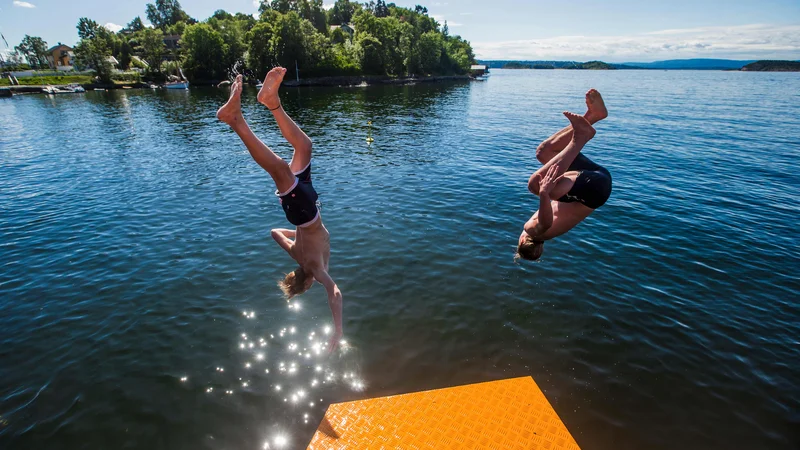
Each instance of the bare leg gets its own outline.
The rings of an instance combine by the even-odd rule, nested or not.
[[[544,165],[564,149],[572,139],[572,126],[570,125],[559,131],[541,143],[538,147],[536,153],[537,159]],[[587,112],[583,116],[592,125],[608,117],[608,112],[599,91],[592,89],[586,93]]]
[[[585,117],[569,112],[564,112],[564,114],[570,122],[572,128],[571,139],[564,149],[546,163],[530,177],[528,185],[530,191],[538,194],[538,186],[540,178],[553,166],[557,166],[557,172],[559,176],[564,174],[585,145],[593,138],[596,132],[590,123]]]
[[[290,165],[292,172],[296,173],[305,169],[311,161],[312,151],[312,141],[288,115],[282,107],[278,93],[281,83],[286,72],[286,69],[281,67],[275,67],[267,75],[264,81],[263,86],[258,95],[258,100],[271,110],[285,139],[293,146],[294,152],[292,160]]]
[[[242,114],[241,104],[242,78],[240,74],[231,87],[231,96],[228,102],[217,111],[217,118],[226,123],[235,131],[247,148],[254,160],[271,175],[279,191],[284,192],[290,189],[294,183],[295,177],[286,162],[277,155],[258,138],[254,134],[246,122]]]

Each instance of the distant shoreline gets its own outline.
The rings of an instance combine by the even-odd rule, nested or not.
[[[405,77],[371,76],[349,76],[309,78],[298,80],[283,81],[282,85],[286,87],[350,87],[384,85],[396,85],[456,81],[469,81],[473,78],[468,75],[452,75],[446,76]],[[150,89],[151,85],[147,83],[103,84],[93,83],[89,84],[79,84],[88,91],[98,89],[105,90],[128,89]],[[9,90],[15,94],[36,94],[43,93],[44,85],[17,85],[13,86],[2,86],[0,89]],[[220,82],[194,82],[191,86],[216,87]],[[68,84],[59,85],[53,83],[52,87],[64,87]]]
[[[778,61],[764,60],[748,64],[741,69],[741,71],[775,72],[800,72],[800,62],[792,61]]]
[[[284,81],[283,85],[289,87],[338,86],[344,86],[348,87],[359,86],[390,85],[437,82],[450,81],[468,81],[473,78],[468,75],[451,75],[449,76],[400,77],[376,76],[354,76],[332,77],[304,78],[298,81],[294,80]]]
[[[682,60],[669,60],[646,63],[627,62],[623,63],[608,63],[600,61],[579,62],[575,61],[488,60],[480,60],[481,64],[487,65],[489,69],[550,70],[556,69],[569,70],[701,70],[724,71],[782,71],[787,72],[800,71],[800,61],[778,60],[737,60],[715,59],[686,59]]]

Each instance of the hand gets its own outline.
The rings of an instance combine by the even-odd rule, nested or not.
[[[339,347],[342,336],[342,331],[336,331],[329,340],[328,344],[327,355],[329,356],[335,352]]]
[[[552,165],[549,169],[545,175],[541,179],[539,183],[539,194],[549,194],[555,186],[560,176],[558,173],[558,169],[556,165]]]

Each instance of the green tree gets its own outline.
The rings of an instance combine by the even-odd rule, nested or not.
[[[201,23],[188,26],[182,38],[183,64],[187,75],[190,79],[217,80],[225,78],[226,69],[224,60],[227,48],[221,34],[215,30],[208,24]]]
[[[301,18],[308,20],[314,27],[318,31],[326,35],[328,31],[327,19],[327,15],[323,7],[323,0],[297,0],[296,3],[298,12]]]
[[[99,25],[98,23],[85,17],[81,17],[76,28],[78,29],[78,34],[80,39],[102,39],[106,41],[106,46],[111,53],[115,56],[119,53],[114,51],[121,49],[121,39],[104,27]]]
[[[223,66],[229,69],[242,61],[247,49],[248,32],[255,24],[255,20],[249,15],[242,14],[232,15],[222,10],[218,10],[207,22],[213,29],[220,33],[226,46],[226,51],[223,60]]]
[[[224,21],[228,20],[233,19],[233,16],[229,13],[221,9],[215,11],[211,18],[209,18],[209,22],[213,19]]]
[[[374,9],[374,15],[379,18],[386,17],[390,15],[389,9],[386,4],[384,0],[377,0]]]
[[[35,69],[48,68],[47,53],[47,43],[40,37],[25,35],[20,44],[15,47],[15,51],[21,55],[28,61],[29,65]]]
[[[248,14],[240,13],[236,13],[234,16],[235,21],[243,32],[246,33],[248,32],[256,25],[257,21],[252,15]]]
[[[330,41],[334,44],[342,44],[349,40],[349,34],[341,30],[341,28],[336,28],[331,31],[330,36]]]
[[[430,31],[421,35],[418,43],[419,49],[420,65],[422,70],[427,74],[435,73],[439,71],[443,45],[443,39],[442,35],[433,31]]]
[[[360,62],[360,47],[350,41],[346,41],[345,43],[333,46],[332,51],[332,59],[333,71],[338,74],[345,75],[357,75],[362,73]]]
[[[273,29],[271,24],[266,22],[258,22],[248,34],[248,53],[247,64],[249,68],[254,70],[259,78],[263,78],[271,67],[275,65],[275,58],[272,52],[271,44],[273,35]]]
[[[164,30],[164,35],[182,35],[187,27],[187,22],[180,21],[172,25],[167,26]]]
[[[369,74],[381,74],[385,73],[384,60],[385,50],[381,41],[374,36],[368,33],[359,33],[356,42],[358,49],[360,64],[363,71]]]
[[[194,23],[195,21],[182,9],[178,0],[155,0],[155,4],[146,4],[146,14],[148,19],[154,27],[164,30],[168,27],[179,22]]]
[[[334,5],[329,11],[328,22],[331,24],[340,25],[349,23],[356,11],[357,6],[357,2],[350,2],[350,0],[337,0]]]
[[[99,24],[93,20],[89,19],[85,17],[80,17],[77,27],[78,31],[78,35],[80,39],[93,39],[100,36],[102,32],[101,28]]]
[[[285,67],[291,67],[304,61],[305,51],[303,43],[302,20],[296,12],[291,11],[286,14],[279,15],[273,23],[273,34],[270,47],[277,63]]]
[[[112,64],[107,60],[111,55],[111,51],[108,47],[106,40],[98,37],[93,38],[84,38],[75,46],[75,59],[76,65],[80,70],[92,69],[101,82],[110,83],[113,70]]]
[[[418,48],[416,44],[417,39],[414,32],[414,28],[409,22],[402,22],[400,26],[398,45],[398,49],[402,56],[402,63],[405,75],[416,74],[419,70],[419,55]]]
[[[145,27],[144,24],[139,16],[138,16],[129,23],[127,25],[121,32],[133,33],[144,30]]]
[[[323,34],[317,31],[310,21],[303,20],[301,24],[301,29],[303,33],[303,47],[304,51],[303,58],[300,62],[301,66],[301,70],[308,74],[318,75],[329,73],[335,71],[333,50],[332,49],[330,40]]]
[[[459,36],[455,36],[447,39],[445,46],[446,54],[449,60],[450,64],[449,70],[459,74],[464,74],[468,73],[471,65],[476,63],[475,56],[470,44]]]
[[[153,29],[147,28],[140,33],[139,38],[139,43],[141,47],[142,58],[148,65],[148,71],[154,73],[159,73],[166,49],[163,39],[163,32],[158,29]]]
[[[123,40],[120,51],[120,55],[118,59],[120,68],[122,70],[128,70],[130,67],[132,59],[132,50],[130,45],[127,40]]]
[[[283,14],[285,14],[291,11],[297,11],[296,0],[261,0],[258,11],[262,13],[267,10],[271,10]]]

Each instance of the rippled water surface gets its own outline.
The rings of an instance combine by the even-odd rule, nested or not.
[[[525,375],[534,377],[584,449],[793,449],[798,443],[800,423],[800,262],[798,222],[800,215],[800,76],[796,74],[697,72],[496,71],[488,82],[364,88],[311,88],[284,91],[284,106],[315,141],[315,182],[332,240],[332,274],[344,292],[346,351],[326,360],[315,353],[331,321],[323,287],[317,285],[289,308],[274,284],[294,264],[270,239],[269,228],[287,226],[269,178],[251,159],[234,134],[213,118],[227,94],[224,90],[90,92],[76,96],[0,98],[0,446],[5,449],[260,449],[265,445],[303,448],[329,403]],[[525,188],[538,142],[566,124],[562,109],[584,112],[583,93],[592,86],[603,92],[611,113],[584,152],[614,173],[612,199],[572,232],[549,244],[541,262],[516,265],[512,259],[518,233],[537,203]],[[290,150],[252,88],[245,91],[245,114],[260,137],[288,159]],[[374,145],[365,144],[368,120],[373,122]]]

